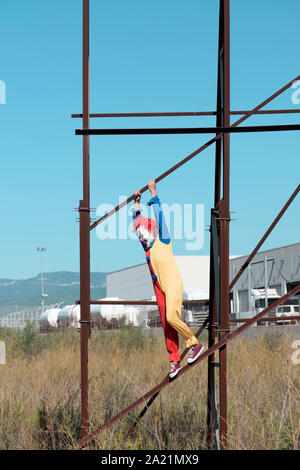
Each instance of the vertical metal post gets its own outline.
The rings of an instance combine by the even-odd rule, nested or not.
[[[84,438],[88,435],[89,427],[88,392],[88,341],[90,334],[90,226],[90,192],[89,161],[89,136],[83,136],[83,199],[79,202],[80,224],[80,316],[80,323],[81,327],[80,331],[81,343],[81,415],[82,438]],[[83,80],[82,84],[83,96],[83,128],[89,128],[89,0],[83,0]]]
[[[264,259],[264,263],[265,279],[265,308],[269,307],[268,306],[268,287],[267,270],[267,258],[265,255]]]
[[[236,283],[233,287],[233,311],[236,315],[236,318],[240,318],[240,316],[238,310],[238,303],[237,294],[237,290]],[[237,267],[234,263],[233,265],[233,274],[232,278],[234,278],[236,274],[237,270]]]
[[[223,135],[221,139],[216,140],[215,177],[214,209],[211,212],[211,241],[210,252],[211,256],[210,263],[210,312],[209,335],[209,347],[214,345],[220,320],[220,297],[221,293],[220,284],[220,222],[219,222],[221,206],[221,179],[222,167]],[[218,56],[218,77],[217,100],[217,109],[216,126],[220,127],[224,126],[224,96],[225,92],[224,83],[224,63],[225,59],[224,44],[224,0],[220,0],[219,17],[219,33]],[[216,365],[215,354],[212,354],[208,359],[208,407],[207,412],[208,444],[209,448],[213,448],[213,443],[215,440],[215,447],[219,448],[219,438],[216,420],[215,374],[215,369]]]
[[[44,282],[43,271],[43,267],[42,256],[45,251],[46,251],[46,248],[42,247],[38,247],[37,250],[40,254],[40,263],[41,277],[42,295],[42,303],[41,301],[42,309],[42,314],[44,311],[44,300],[47,295],[45,295],[44,290]]]
[[[229,233],[230,211],[229,203],[230,167],[230,134],[223,134],[223,197],[220,203],[220,338],[221,340],[229,333]],[[222,0],[224,11],[224,37],[223,84],[223,95],[224,101],[223,105],[224,115],[224,126],[230,126],[230,0]],[[226,344],[219,350],[220,372],[220,446],[223,451],[227,446],[227,355]]]
[[[251,292],[251,262],[248,267],[248,311],[251,312],[250,316],[254,315],[253,314],[253,312],[251,310],[251,297],[252,299]]]
[[[219,287],[219,238],[216,219],[217,215],[216,210],[211,210],[211,241],[210,264],[210,296],[209,319],[209,333],[208,337],[209,347],[214,346],[217,332],[219,312],[220,310]],[[207,403],[207,445],[211,450],[215,446],[215,448],[219,449],[219,434],[217,413],[216,398],[215,369],[216,365],[214,353],[208,357],[208,380]],[[216,185],[218,184],[219,180],[217,176],[216,181]]]

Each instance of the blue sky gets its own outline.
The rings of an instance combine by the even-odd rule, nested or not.
[[[27,278],[40,272],[37,246],[46,246],[45,271],[79,270],[78,224],[74,210],[82,196],[82,138],[74,135],[74,129],[81,127],[81,121],[70,118],[71,113],[81,113],[81,0],[71,0],[44,2],[36,0],[12,0],[1,5],[0,28],[1,56],[0,79],[6,83],[6,104],[0,104],[1,200],[1,278]],[[91,112],[129,112],[214,110],[216,100],[218,1],[172,0],[145,2],[134,0],[91,0]],[[250,109],[299,74],[299,22],[300,4],[298,0],[270,0],[246,2],[231,0],[231,109]],[[230,254],[246,254],[251,250],[299,183],[299,132],[231,135],[231,207],[237,220],[231,223]],[[206,142],[211,136],[181,135],[175,136],[101,136],[91,137],[91,207],[97,207],[101,202],[117,204],[119,195],[128,195]],[[212,147],[158,185],[158,191],[162,201],[169,204],[204,204],[205,228],[208,224],[213,199],[214,148]],[[134,240],[99,240],[94,232],[91,237],[91,270],[105,272],[144,262],[143,251]],[[214,118],[149,118],[129,120],[91,120],[92,127],[173,127],[214,125]],[[263,248],[267,248],[299,242],[299,195]],[[283,116],[251,117],[246,124],[299,123],[299,115]],[[204,255],[209,253],[209,237],[206,231],[202,250],[186,252],[184,239],[174,241],[174,254]],[[288,90],[268,107],[291,108],[300,106],[292,103],[292,90]]]

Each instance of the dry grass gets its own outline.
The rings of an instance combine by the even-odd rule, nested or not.
[[[79,337],[77,332],[65,331],[59,334],[37,335],[28,327],[24,335],[1,330],[0,337],[7,345],[7,364],[1,366],[0,407],[0,449],[74,449],[80,436]],[[276,336],[255,338],[255,340],[237,338],[228,347],[228,433],[229,449],[298,449],[300,428],[299,366],[293,364],[291,360],[293,339]],[[89,345],[90,412],[91,430],[96,428],[127,406],[161,380],[168,371],[168,358],[163,339],[143,334],[142,330],[131,328],[113,332],[98,332],[93,334]],[[89,445],[89,449],[197,449],[206,447],[206,396],[207,366],[203,363],[162,391],[142,420],[124,444],[123,439],[124,434],[140,410],[135,411],[107,430]]]

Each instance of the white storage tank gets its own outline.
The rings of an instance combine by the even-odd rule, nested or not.
[[[119,304],[115,305],[91,304],[90,308],[91,326],[100,328],[101,326],[105,327],[109,322],[110,324],[113,320],[116,324],[122,316],[125,315],[125,310],[124,306]],[[72,314],[73,321],[72,326],[80,328],[80,316],[81,314],[80,305],[76,305],[73,309]],[[120,300],[119,298],[115,297],[99,299],[98,300],[110,301],[108,300]]]
[[[80,322],[79,324],[80,318],[80,305],[75,305],[74,307],[73,305],[72,316],[72,326],[74,326],[76,328],[80,328]]]
[[[48,322],[51,328],[57,328],[58,324],[57,325],[58,314],[60,310],[59,308],[53,308],[49,310],[48,317]]]
[[[48,309],[42,313],[39,319],[39,326],[41,331],[44,332],[50,331],[57,328],[58,324],[57,323],[58,312],[61,310],[58,308],[52,308]]]
[[[73,319],[72,313],[74,306],[75,305],[66,305],[65,307],[58,312],[57,323],[59,328],[65,328],[71,326]]]

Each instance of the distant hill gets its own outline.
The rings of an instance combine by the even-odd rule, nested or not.
[[[35,277],[23,280],[0,279],[0,314],[5,314],[18,309],[33,307],[41,305],[41,273]],[[79,280],[79,273],[65,271],[44,273],[44,292],[49,295],[45,299],[45,306],[59,302],[64,302],[67,304],[74,304],[79,298],[80,293]],[[91,273],[91,298],[95,299],[106,297],[106,273]]]

